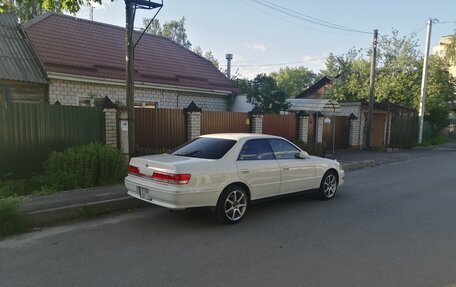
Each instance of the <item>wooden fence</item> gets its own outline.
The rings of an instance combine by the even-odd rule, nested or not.
[[[43,104],[14,103],[0,106],[0,177],[19,177],[42,172],[42,165],[51,151],[61,151],[68,147],[96,142],[105,143],[105,120],[104,113],[99,108],[66,106]]]

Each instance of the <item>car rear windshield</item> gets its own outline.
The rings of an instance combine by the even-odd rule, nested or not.
[[[177,148],[170,153],[174,155],[192,157],[208,159],[219,159],[225,155],[234,145],[237,142],[234,140],[215,138],[211,138],[199,137]]]

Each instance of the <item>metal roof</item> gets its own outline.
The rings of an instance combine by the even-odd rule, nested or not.
[[[328,99],[300,99],[297,98],[293,99],[286,100],[291,104],[290,111],[302,111],[323,112],[321,113],[327,112],[340,111],[340,106],[338,102],[334,100]]]
[[[23,27],[49,74],[54,73],[83,77],[119,80],[125,80],[125,28],[60,14],[47,14],[23,24]],[[211,62],[167,38],[146,33],[139,43],[135,50],[135,82],[154,84],[219,91],[227,94],[240,92],[238,88],[217,69]],[[136,30],[133,36],[136,40],[141,35]]]
[[[17,20],[16,16],[9,14],[0,14],[0,80],[8,80],[28,82],[44,84],[47,83],[46,75],[39,59]]]

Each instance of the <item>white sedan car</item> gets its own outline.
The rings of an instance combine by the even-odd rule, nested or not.
[[[124,180],[129,195],[153,204],[176,210],[197,207],[214,207],[219,218],[226,223],[237,223],[243,218],[251,202],[255,200],[307,190],[315,190],[319,197],[326,200],[333,198],[339,185],[343,183],[345,174],[338,161],[311,156],[286,139],[276,136],[256,134],[212,134],[199,137],[177,148],[169,154],[154,155],[131,158],[128,168],[129,175]]]

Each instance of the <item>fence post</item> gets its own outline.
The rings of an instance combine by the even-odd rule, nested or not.
[[[316,137],[315,142],[318,143],[322,143],[323,141],[323,137],[324,119],[324,115],[320,112],[316,112],[314,115],[316,123]]]
[[[352,150],[357,150],[360,148],[359,143],[360,126],[360,122],[354,113],[349,114],[349,149]]]
[[[116,105],[112,103],[112,102],[107,96],[103,99],[102,106],[101,105],[103,113],[104,111],[105,121],[105,144],[117,148],[117,138],[118,134],[117,123],[117,114]]]
[[[309,125],[308,123],[309,115],[304,111],[301,111],[295,115],[298,117],[298,140],[302,141],[305,144],[307,144],[308,140],[308,129]]]
[[[117,126],[118,130],[119,148],[124,155],[128,158],[129,154],[129,150],[128,131],[128,117],[127,113],[126,108],[123,108],[117,112]]]
[[[255,107],[249,112],[249,113],[251,120],[251,133],[261,134],[263,129],[263,115],[259,108]]]
[[[187,108],[183,108],[186,115],[186,128],[187,140],[190,140],[200,136],[201,132],[201,114],[202,110],[192,101]]]

